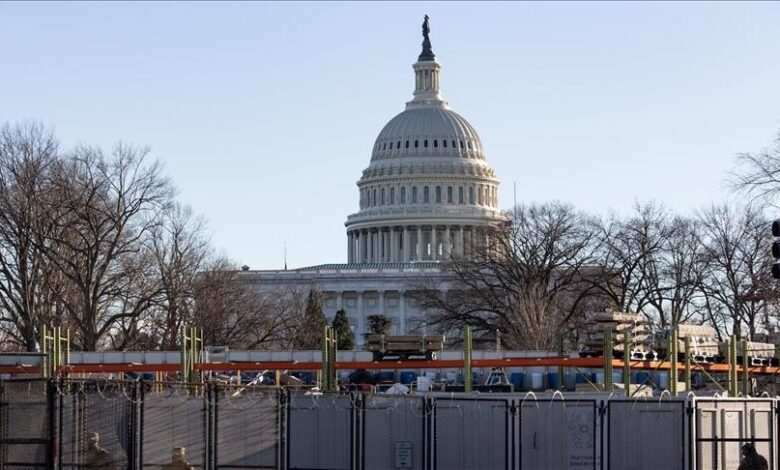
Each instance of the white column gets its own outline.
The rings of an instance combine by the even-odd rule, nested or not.
[[[435,224],[431,226],[431,260],[438,260],[438,246],[436,234],[437,229]]]
[[[423,237],[422,226],[418,224],[417,233],[417,240],[416,247],[417,245],[416,259],[418,260],[422,260],[423,258]]]
[[[403,252],[402,261],[406,262],[411,260],[411,254],[410,256],[411,251],[410,234],[406,225],[404,225],[402,234]]]
[[[395,227],[391,227],[390,236],[390,262],[398,262],[398,233],[395,229]]]
[[[405,291],[401,290],[399,293],[399,308],[400,312],[399,319],[400,323],[399,327],[400,329],[399,334],[407,334],[406,317],[406,306]]]
[[[449,223],[445,229],[445,241],[443,244],[443,255],[445,259],[451,258],[452,252],[451,235],[451,231]]]
[[[352,232],[347,232],[347,263],[352,263],[353,261],[353,243]]]
[[[367,245],[366,250],[366,257],[365,262],[373,262],[373,234],[371,229],[368,229],[366,235],[367,239],[366,240]]]
[[[362,231],[358,230],[356,234],[357,236],[357,255],[355,261],[357,263],[361,263],[362,261],[364,246],[364,237],[362,233]]]
[[[357,291],[357,323],[358,321],[357,330],[355,336],[356,344],[362,345],[364,341],[365,325],[365,313],[363,308],[364,304],[363,299],[363,291]]]
[[[457,251],[459,257],[464,258],[464,227],[462,224],[459,228],[458,234],[457,247],[456,251]]]

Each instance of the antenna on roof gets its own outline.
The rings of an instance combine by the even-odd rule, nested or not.
[[[284,243],[284,269],[285,271],[288,269],[287,264],[287,257],[286,240]]]

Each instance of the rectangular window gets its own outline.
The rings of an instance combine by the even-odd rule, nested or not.
[[[415,186],[416,187],[412,187],[412,202],[413,204],[417,203],[417,187]]]
[[[385,190],[383,187],[381,190],[381,197],[380,204],[383,205],[385,204]]]
[[[464,191],[463,187],[459,187],[459,203],[462,204],[464,203]]]
[[[439,186],[437,186],[435,191],[436,193],[436,203],[441,203],[441,187]]]
[[[395,204],[395,188],[390,188],[390,204],[393,205]]]
[[[474,189],[473,187],[469,187],[469,204],[474,204]]]
[[[447,188],[447,202],[449,203],[453,203],[453,190],[451,186]]]
[[[423,190],[424,193],[423,198],[423,203],[429,203],[430,201],[430,188],[426,186],[425,186]]]
[[[404,187],[402,187],[400,191],[400,203],[402,204],[406,204],[406,188]]]

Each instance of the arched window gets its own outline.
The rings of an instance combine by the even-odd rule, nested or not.
[[[395,203],[395,188],[391,187],[390,190],[390,198],[389,203],[392,205],[396,204]]]
[[[483,188],[481,184],[478,189],[477,194],[478,199],[477,201],[479,205],[482,205],[483,203]]]
[[[443,140],[443,147],[446,148],[447,148],[447,141],[445,140]],[[435,141],[434,144],[435,146]]]
[[[406,140],[405,143],[405,148],[409,148],[410,143],[409,140]]]
[[[452,140],[452,147],[455,149],[457,149],[457,144],[455,140]]]
[[[447,202],[449,203],[453,203],[453,188],[450,186],[448,186],[447,191]]]
[[[464,203],[464,189],[463,187],[459,187],[459,203],[462,204]]]
[[[396,149],[400,149],[401,147],[401,141],[397,141]]]
[[[440,186],[436,186],[435,191],[436,203],[441,203],[441,188]]]
[[[430,188],[427,186],[425,186],[423,190],[423,203],[427,203],[426,204],[430,202]]]
[[[461,149],[465,147],[464,146],[463,140],[460,140],[460,147]]]
[[[472,144],[471,141],[467,141],[468,147],[468,149],[471,149],[472,148]]]
[[[412,203],[415,204],[417,203],[418,199],[418,194],[417,196],[418,191],[416,186],[413,186],[412,189]]]
[[[381,188],[381,193],[380,191],[381,196],[380,203],[381,205],[385,205],[385,188]]]
[[[419,146],[419,141],[417,140],[415,140],[414,145],[415,148],[418,148]]]
[[[406,189],[405,187],[401,187],[400,192],[400,203],[402,204],[406,204]]]
[[[376,189],[373,189],[372,194],[372,206],[375,206],[377,201],[377,196]]]
[[[429,140],[425,139],[423,144],[426,149],[428,146],[428,141]]]
[[[473,187],[469,187],[469,204],[473,205],[474,203],[474,189]]]

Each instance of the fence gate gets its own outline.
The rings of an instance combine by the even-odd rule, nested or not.
[[[15,380],[13,381],[0,381],[0,469],[32,468],[41,469],[54,469],[54,460],[53,444],[55,435],[54,390],[45,380]]]
[[[768,460],[770,470],[777,469],[775,449],[776,424],[774,414],[774,401],[770,399],[696,399],[694,401],[694,450],[696,470],[719,470],[739,467],[741,446],[745,443],[753,443],[758,452]]]
[[[667,401],[651,400],[610,400],[607,404],[606,435],[606,468],[610,470],[684,470],[686,466],[687,418],[684,400]]]
[[[366,470],[388,470],[407,469],[422,470],[426,468],[426,428],[431,410],[426,399],[421,397],[389,396],[373,395],[364,397],[362,401],[361,452],[361,467]]]
[[[354,395],[307,395],[301,394],[291,394],[288,401],[287,426],[287,462],[290,470],[349,470],[355,467],[353,443],[355,439],[355,425],[357,410]]]
[[[280,448],[283,416],[280,391],[273,389],[264,389],[257,387],[218,387],[215,405],[216,423],[215,431],[216,435],[216,469],[280,469]]]
[[[524,470],[596,470],[598,463],[597,445],[598,441],[597,404],[596,400],[528,400],[520,403],[520,468]]]
[[[437,397],[434,402],[433,414],[434,418],[433,440],[435,469],[444,470],[474,470],[511,469],[510,459],[512,453],[510,436],[511,410],[511,401],[506,399],[456,398],[444,397]]]

